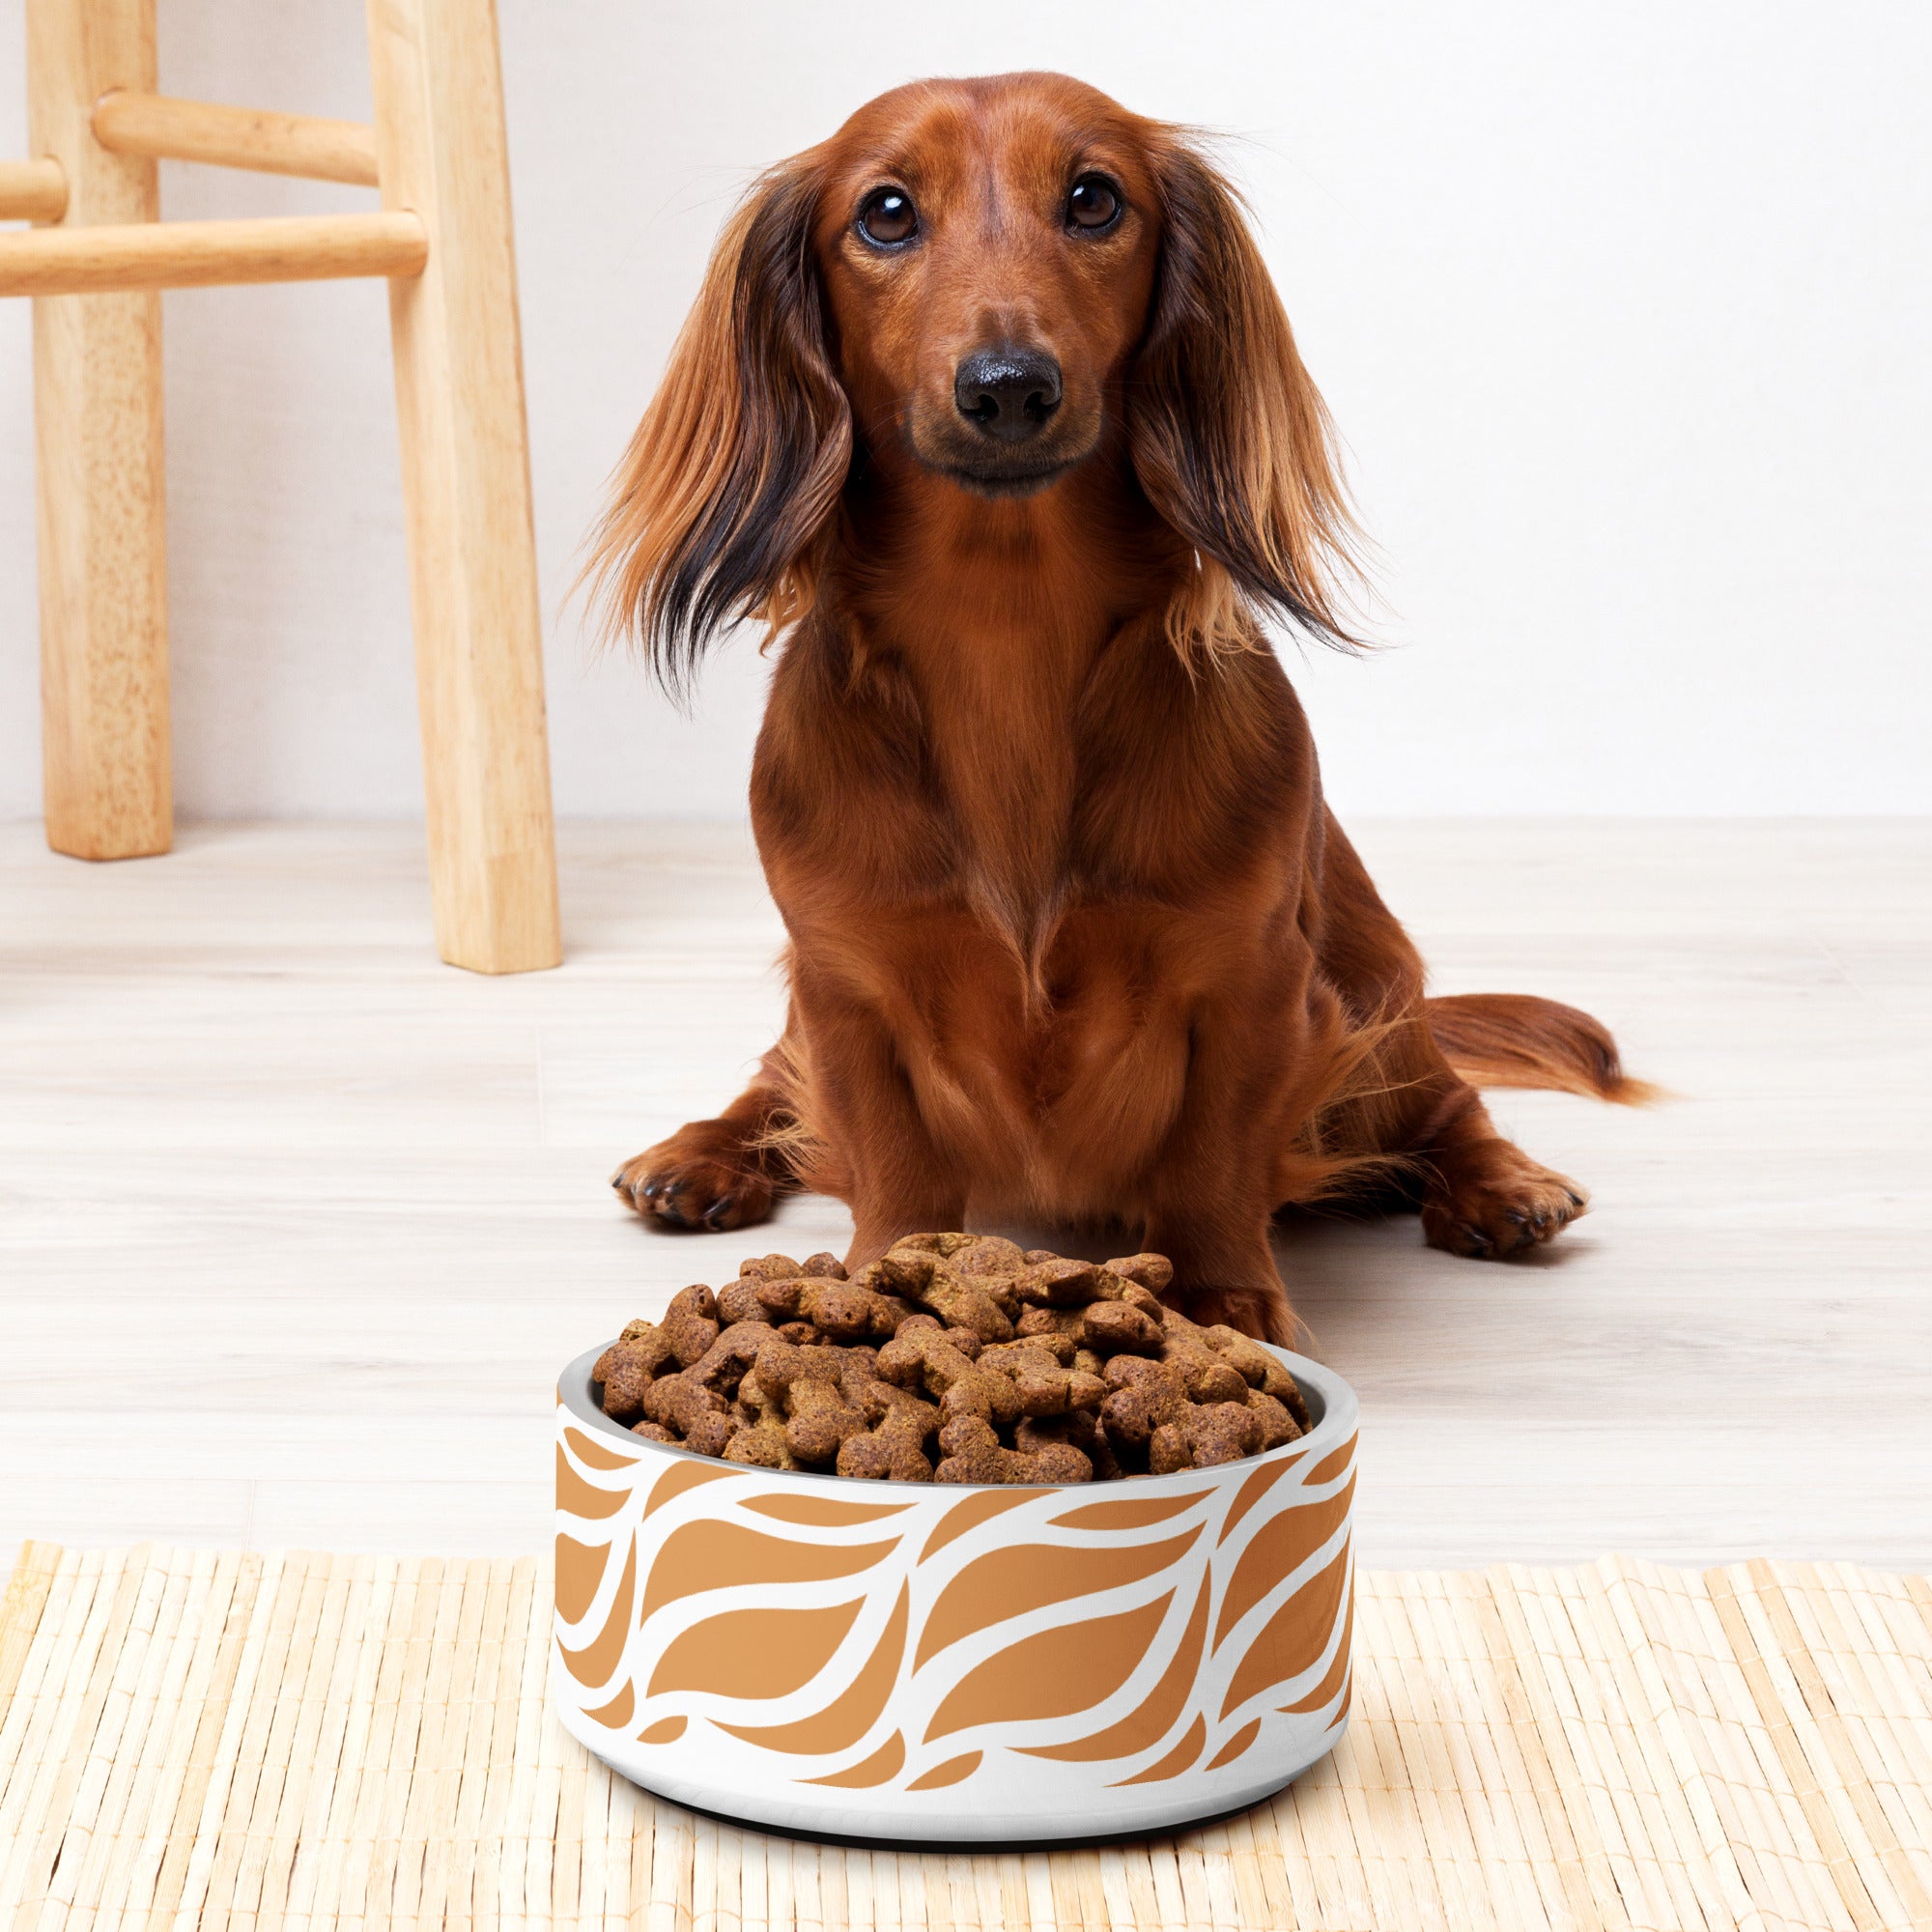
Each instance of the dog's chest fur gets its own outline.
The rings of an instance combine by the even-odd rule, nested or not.
[[[1008,633],[992,639],[954,639],[916,655],[873,648],[860,672],[812,661],[812,646],[781,664],[753,779],[753,810],[768,874],[791,932],[795,971],[834,976],[886,1026],[934,1139],[973,1174],[978,1194],[1020,1205],[1086,1197],[1097,1210],[1153,1159],[1183,1107],[1196,1022],[1216,1004],[1282,998],[1298,881],[1264,829],[1314,777],[1298,712],[1272,658],[1244,660],[1188,678],[1163,638],[1122,633],[1082,653]],[[850,781],[828,791],[804,781],[828,756]]]

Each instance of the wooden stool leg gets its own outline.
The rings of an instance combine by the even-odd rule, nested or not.
[[[429,230],[429,264],[419,278],[392,281],[390,298],[438,946],[445,960],[480,971],[507,972],[553,966],[560,956],[543,687],[541,637],[498,50],[493,0],[368,0],[381,186],[385,207],[414,211]]]
[[[168,700],[159,296],[151,292],[40,298],[33,303],[46,837],[54,850],[89,859],[115,859],[167,851],[172,826]],[[26,0],[30,132],[34,155],[57,157],[67,177],[69,225],[154,221],[159,215],[154,160],[110,154],[94,142],[89,122],[95,101],[111,87],[152,90],[156,84],[155,0]]]

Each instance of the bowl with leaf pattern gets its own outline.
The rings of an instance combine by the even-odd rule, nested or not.
[[[1356,1398],[1342,1378],[1305,1357],[1275,1350],[1300,1389],[1314,1427],[1293,1444],[1215,1467],[1100,1483],[1028,1487],[872,1482],[732,1464],[632,1435],[603,1415],[590,1379],[601,1347],[570,1364],[557,1387],[554,1701],[564,1726],[613,1770],[669,1800],[764,1828],[933,1844],[1079,1839],[1156,1831],[1243,1807],[1278,1789],[1334,1747],[1350,1712]]]

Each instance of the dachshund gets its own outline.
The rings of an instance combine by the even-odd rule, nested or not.
[[[833,138],[763,175],[724,231],[659,388],[623,459],[586,566],[613,630],[634,634],[674,696],[721,631],[755,619],[778,653],[752,773],[751,814],[766,877],[788,932],[789,1018],[748,1092],[623,1165],[612,1185],[646,1219],[669,1228],[736,1229],[766,1217],[780,1192],[809,1186],[850,1204],[855,1266],[906,1234],[1009,1217],[1129,1230],[1175,1264],[1172,1299],[1198,1318],[1285,1342],[1293,1322],[1268,1239],[1278,1209],[1340,1196],[1378,1209],[1418,1209],[1427,1241],[1466,1257],[1521,1255],[1585,1211],[1583,1188],[1533,1161],[1495,1129],[1476,1086],[1557,1088],[1628,1103],[1645,1097],[1597,1020],[1525,996],[1424,997],[1424,965],[1324,803],[1309,725],[1263,626],[1352,647],[1341,590],[1360,569],[1329,421],[1235,193],[1189,131],[1140,117],[1066,76],[1022,73],[905,85],[861,108]]]

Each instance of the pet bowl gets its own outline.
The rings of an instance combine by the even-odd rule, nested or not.
[[[763,1827],[870,1839],[979,1842],[1084,1838],[1151,1832],[1243,1807],[1275,1791],[1330,1749],[1345,1730],[1350,1691],[1351,1512],[1357,1401],[1343,1379],[1312,1361],[1280,1351],[1315,1420],[1310,1435],[1263,1456],[1205,1470],[1098,1484],[1026,1488],[888,1483],[744,1467],[637,1437],[601,1415],[589,1382],[601,1347],[577,1358],[560,1378],[557,1414],[554,1706],[567,1729],[615,1771],[669,1800]]]

